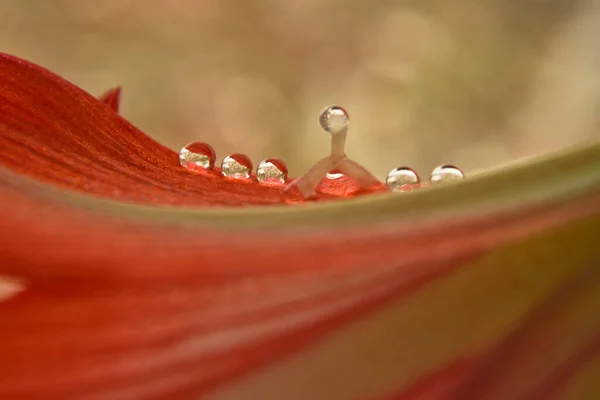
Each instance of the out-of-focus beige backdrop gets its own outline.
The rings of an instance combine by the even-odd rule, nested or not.
[[[287,162],[293,175],[298,175],[328,151],[328,136],[318,128],[317,115],[324,106],[334,102],[347,108],[352,119],[347,153],[383,178],[392,167],[409,165],[425,176],[438,163],[453,163],[469,172],[522,157],[550,151],[588,139],[600,137],[600,0],[255,0],[0,0],[0,51],[35,61],[97,96],[114,85],[123,84],[122,114],[139,128],[175,150],[192,140],[211,142],[220,157],[234,151],[247,153],[257,163],[264,157],[280,157]]]

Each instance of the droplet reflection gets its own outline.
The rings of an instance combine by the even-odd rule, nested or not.
[[[349,118],[348,114],[342,107],[336,106],[328,106],[320,112],[319,120],[320,126],[326,131],[331,134],[336,134],[341,132],[345,130],[348,126],[349,122]]]
[[[192,142],[185,146],[180,150],[179,157],[180,164],[189,170],[198,172],[208,170],[214,167],[216,159],[216,154],[213,148],[209,144],[201,142]]]
[[[272,158],[268,158],[260,162],[256,172],[257,179],[262,183],[273,184],[278,184],[283,183],[287,180],[288,170],[286,164],[281,160]]]
[[[430,183],[433,185],[443,183],[459,181],[464,179],[464,173],[458,168],[454,166],[450,165],[442,165],[435,168],[432,172],[430,178]]]
[[[403,189],[420,183],[420,179],[418,175],[415,171],[410,168],[406,167],[401,167],[390,170],[386,179],[386,184],[391,190],[395,191],[399,191]]]
[[[246,179],[250,177],[250,173],[253,167],[252,162],[249,157],[243,154],[237,153],[233,153],[224,158],[221,165],[222,171],[222,175],[229,178],[242,179]]]

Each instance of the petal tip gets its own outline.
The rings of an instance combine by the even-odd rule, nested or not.
[[[116,112],[119,113],[120,101],[122,86],[118,86],[114,88],[107,91],[99,97],[100,101],[107,105]]]

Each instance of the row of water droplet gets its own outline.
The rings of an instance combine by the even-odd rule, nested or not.
[[[213,148],[206,143],[198,142],[192,142],[181,149],[179,156],[181,165],[192,171],[208,171],[214,168],[216,161],[216,154]],[[259,163],[256,172],[256,178],[260,183],[279,184],[285,183],[288,177],[288,168],[283,161],[273,158],[267,158]],[[224,177],[239,179],[250,179],[253,164],[250,158],[243,154],[233,153],[223,159],[221,165],[221,173]],[[391,169],[386,178],[386,184],[392,191],[402,191],[421,184],[421,180],[418,174],[413,169],[405,167]],[[435,168],[430,175],[430,184],[434,185],[464,179],[464,173],[458,168],[451,165],[442,165]],[[341,173],[332,172],[327,174],[327,179],[334,180],[343,177]]]
[[[420,178],[416,171],[408,167],[399,167],[391,170],[386,177],[386,185],[393,191],[403,191],[417,187],[422,183]],[[457,181],[464,179],[464,173],[457,167],[450,165],[440,165],[433,170],[429,179],[429,185],[435,185]],[[336,172],[332,172],[325,175],[328,179],[333,180],[342,178],[344,175]]]
[[[181,149],[179,155],[179,159],[182,166],[192,171],[198,172],[212,170],[216,162],[216,154],[213,148],[209,144],[200,142],[192,142]],[[269,158],[260,162],[256,171],[256,177],[259,182],[270,184],[281,184],[286,182],[288,175],[288,170],[286,165],[283,161],[273,158]],[[221,167],[221,174],[226,177],[237,179],[249,179],[253,168],[253,163],[249,157],[240,153],[234,153],[227,156],[222,160]]]
[[[421,180],[417,172],[410,168],[406,167],[399,167],[391,170],[386,177],[386,185],[394,191],[401,191],[421,184]],[[459,181],[464,179],[464,173],[458,168],[451,165],[441,165],[433,169],[431,173],[429,181],[430,185],[436,185],[444,183]]]

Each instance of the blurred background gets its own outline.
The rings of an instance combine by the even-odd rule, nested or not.
[[[0,50],[38,63],[97,96],[115,85],[123,85],[122,115],[149,135],[176,150],[191,141],[207,141],[216,149],[219,159],[231,152],[246,152],[256,164],[265,157],[283,158],[293,175],[299,175],[328,152],[329,136],[320,130],[316,119],[322,107],[334,103],[346,107],[352,120],[346,152],[381,178],[393,167],[408,165],[425,176],[439,163],[452,163],[470,172],[527,156],[553,151],[600,135],[600,0],[216,0],[0,0]]]

